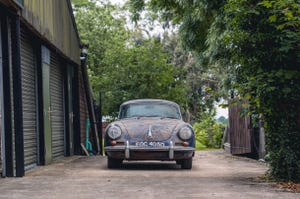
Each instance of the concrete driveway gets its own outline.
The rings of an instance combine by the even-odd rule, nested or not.
[[[106,157],[75,157],[67,158],[50,166],[40,167],[31,172],[22,178],[6,178],[0,179],[0,198],[45,199],[55,198],[70,199],[119,198],[224,198],[228,199],[241,198],[256,198],[273,199],[280,198],[287,199],[300,199],[300,194],[288,192],[279,189],[268,183],[260,182],[258,176],[262,176],[267,169],[266,165],[250,159],[231,156],[218,149],[217,151],[198,151],[195,156],[193,170],[181,170],[180,167],[172,162],[144,162],[140,163],[130,162],[125,163],[120,169],[108,170],[106,167]]]

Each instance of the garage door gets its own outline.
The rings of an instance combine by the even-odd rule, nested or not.
[[[36,60],[34,54],[34,49],[31,43],[32,38],[29,37],[30,34],[23,29],[21,29],[21,57],[22,79],[22,98],[23,110],[23,114],[24,146],[25,170],[26,170],[37,165],[37,118],[36,114],[37,110],[36,105]]]
[[[51,109],[51,118],[52,140],[52,156],[53,160],[55,160],[64,156],[64,149],[65,151],[64,142],[65,135],[64,132],[64,110],[63,101],[64,103],[63,94],[63,73],[57,56],[55,53],[51,53],[50,70],[50,87]]]

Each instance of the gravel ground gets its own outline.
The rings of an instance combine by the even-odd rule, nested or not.
[[[59,198],[66,199],[123,198],[219,198],[229,199],[240,198],[250,199],[252,198],[277,199],[300,199],[300,194],[288,192],[282,189],[276,188],[273,184],[262,182],[258,179],[268,170],[267,165],[250,159],[239,157],[233,157],[220,150],[213,151],[198,151],[195,156],[192,170],[181,170],[179,166],[172,162],[125,162],[121,168],[110,170],[106,168],[106,157],[81,157],[77,156],[65,159],[48,166],[39,167],[22,178],[6,178],[0,179],[0,198],[45,199]]]

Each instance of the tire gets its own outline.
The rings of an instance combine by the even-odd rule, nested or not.
[[[188,170],[192,169],[192,158],[188,158],[190,159],[186,159],[182,160],[181,164],[181,168],[184,169],[190,169]]]
[[[116,168],[120,167],[120,166],[122,162],[122,160],[118,159],[110,158],[112,157],[107,157],[107,167],[110,168]]]

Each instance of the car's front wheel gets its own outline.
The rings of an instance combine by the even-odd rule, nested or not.
[[[192,169],[192,158],[187,159],[181,160],[180,164],[181,162],[181,168],[184,169]]]
[[[110,168],[116,168],[120,167],[120,166],[122,162],[122,160],[109,157],[107,159],[107,167]]]

